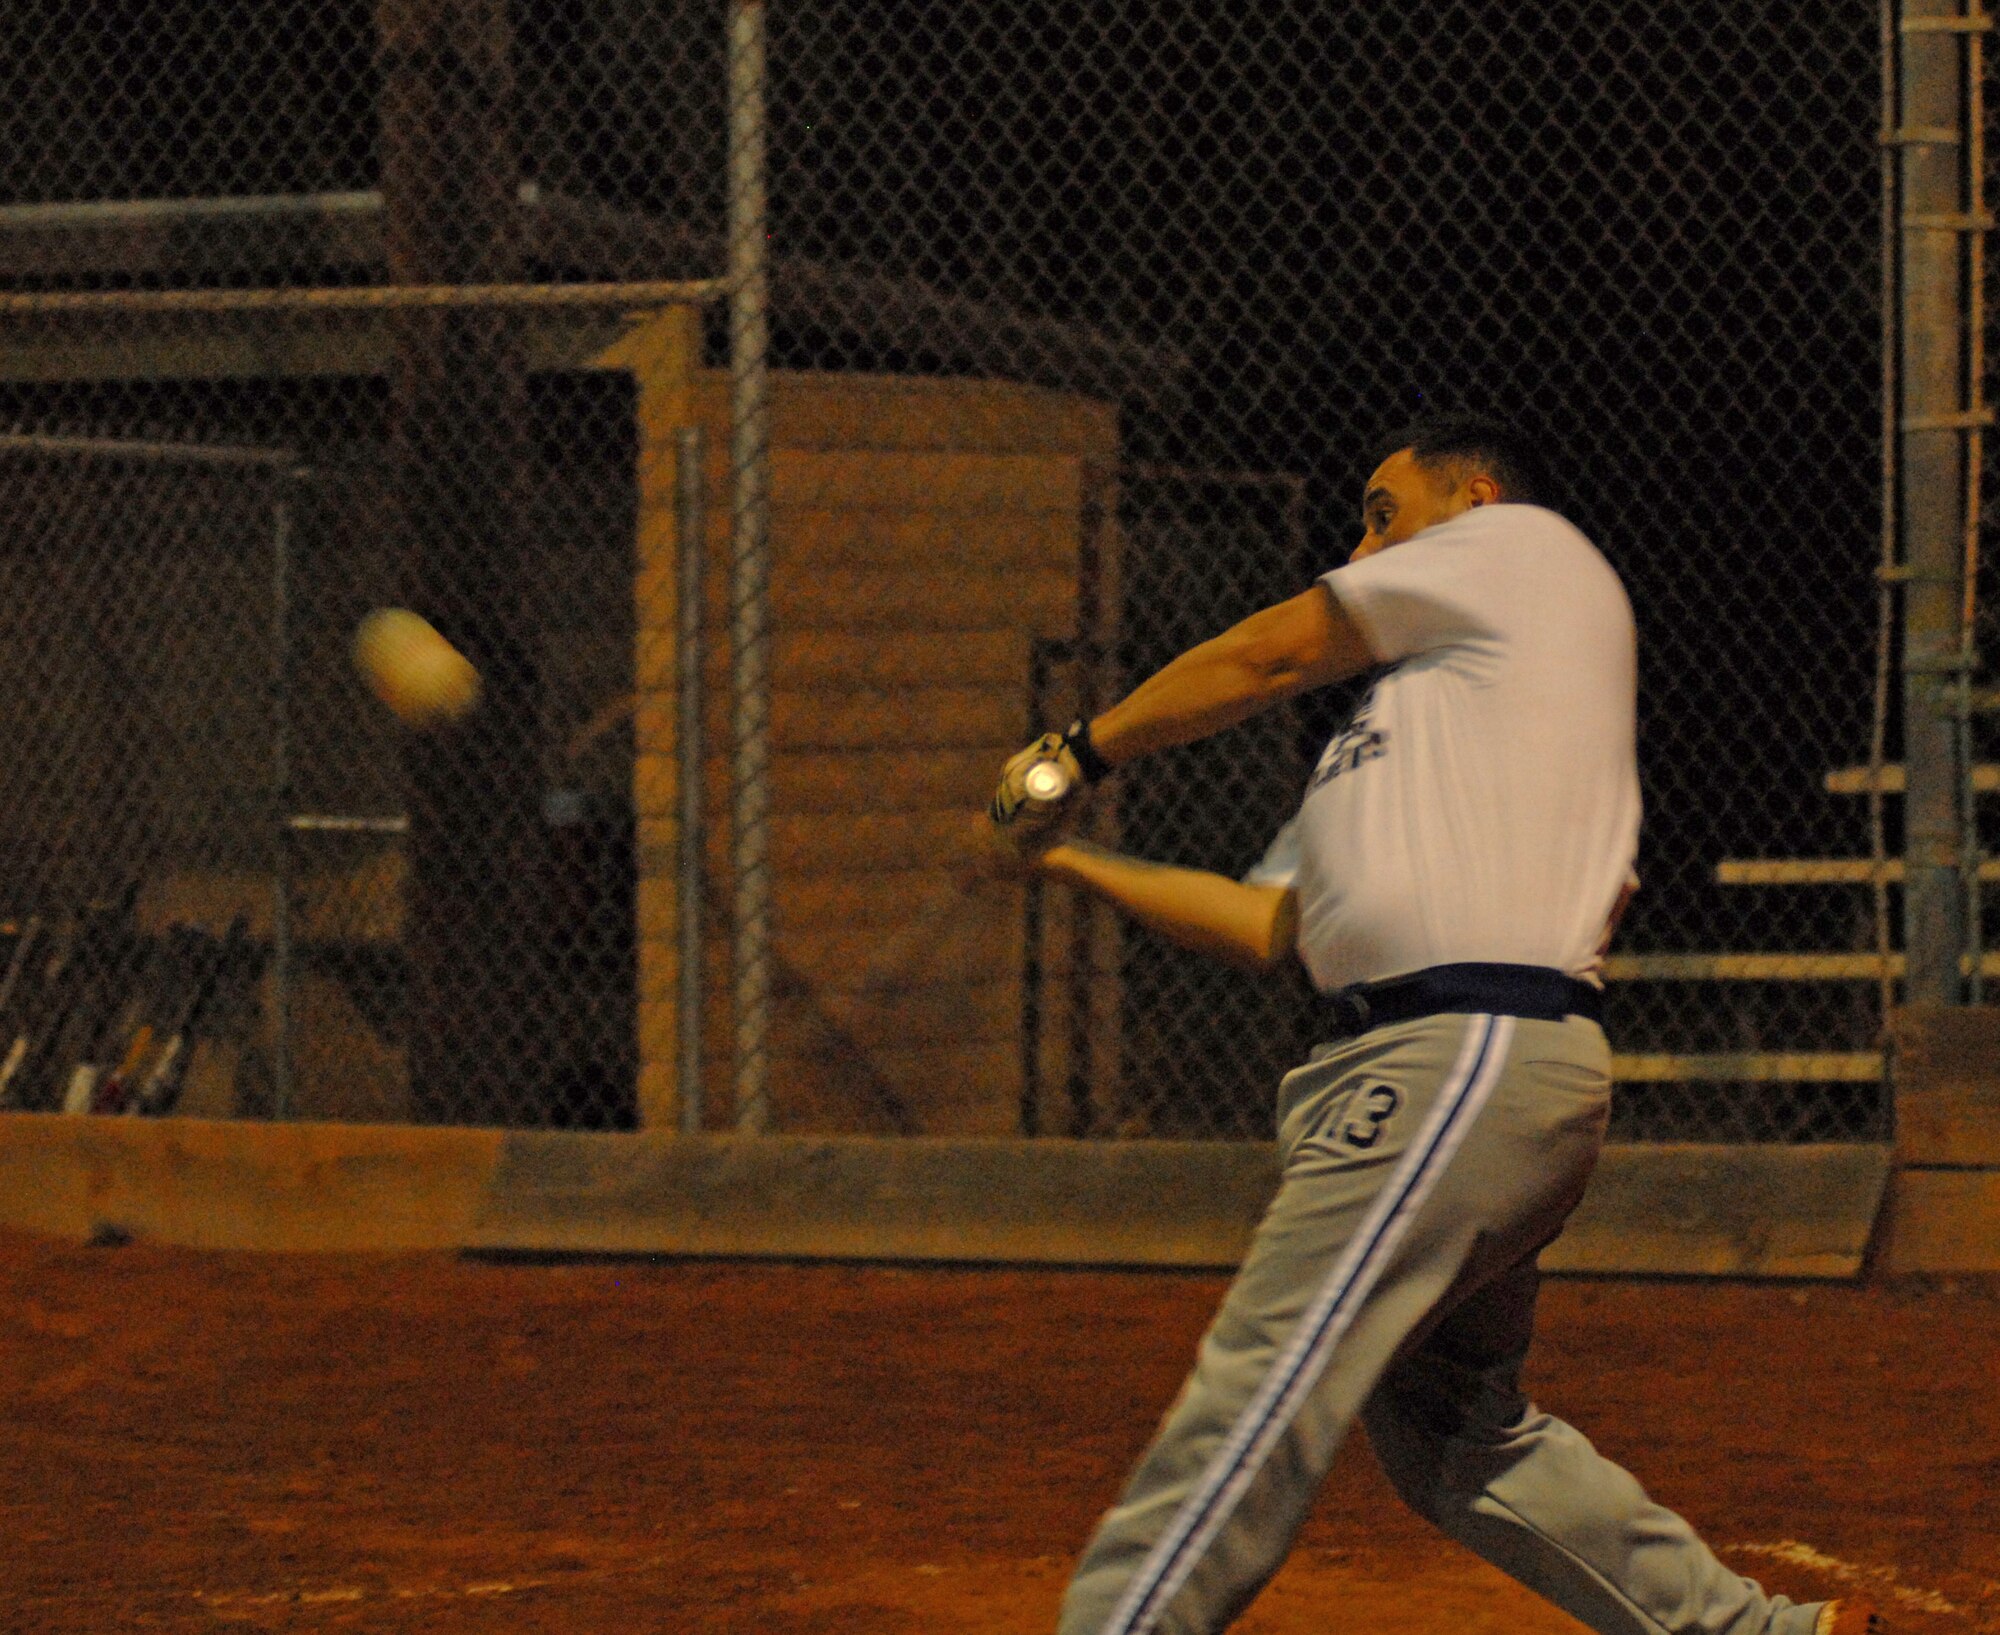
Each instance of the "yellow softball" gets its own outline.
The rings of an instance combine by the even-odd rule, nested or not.
[[[481,680],[475,667],[422,616],[406,608],[382,608],[369,613],[356,628],[353,645],[354,661],[372,691],[405,725],[418,728],[432,727],[461,717],[477,703]]]

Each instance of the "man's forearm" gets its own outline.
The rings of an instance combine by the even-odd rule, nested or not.
[[[1294,893],[1279,887],[1246,885],[1219,874],[1148,862],[1077,841],[1054,846],[1041,855],[1039,866],[1045,876],[1078,885],[1116,904],[1143,924],[1177,944],[1253,969],[1271,968],[1292,954],[1296,926]]]
[[[1114,765],[1216,733],[1304,690],[1360,672],[1373,662],[1366,640],[1325,585],[1317,585],[1299,596],[1253,615],[1222,634],[1183,653],[1090,723],[1091,744],[1106,762]]]
[[[1223,637],[1179,656],[1090,723],[1093,745],[1109,763],[1119,764],[1212,735],[1253,716],[1297,690],[1290,681],[1250,662]]]

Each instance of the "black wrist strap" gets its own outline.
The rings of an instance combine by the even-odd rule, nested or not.
[[[1074,758],[1085,782],[1093,785],[1109,775],[1113,769],[1092,744],[1088,720],[1078,718],[1063,733],[1063,743]]]

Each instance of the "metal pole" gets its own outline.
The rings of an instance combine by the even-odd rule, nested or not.
[[[279,1122],[291,1117],[294,1095],[292,1044],[292,1000],[293,952],[291,917],[293,836],[291,823],[293,799],[289,713],[290,649],[291,504],[282,488],[273,506],[273,766],[275,826],[274,894],[272,904],[272,989],[274,1038],[272,1060],[272,1115]]]
[[[202,466],[286,468],[299,458],[293,450],[212,444],[184,444],[171,442],[22,433],[0,434],[0,451],[96,459]],[[305,472],[291,471],[292,480],[303,480]]]
[[[1880,146],[1881,324],[1880,531],[1877,577],[1877,648],[1872,704],[1867,808],[1875,946],[1879,964],[1878,1001],[1884,1026],[1896,1001],[1896,979],[1891,973],[1892,935],[1887,851],[1885,767],[1891,706],[1897,582],[1900,578],[1898,507],[1899,405],[1898,310],[1900,231],[1898,149],[1886,139]],[[1880,0],[1878,18],[1883,132],[1893,132],[1897,125],[1898,90],[1897,11],[1895,0]]]
[[[58,318],[119,318],[289,312],[323,313],[336,312],[614,308],[630,311],[709,302],[726,294],[727,283],[717,280],[653,280],[562,284],[425,282],[373,286],[14,292],[0,293],[0,318],[35,320]]]
[[[764,0],[732,0],[729,17],[729,177],[732,535],[731,615],[734,758],[732,783],[733,945],[736,1125],[743,1132],[760,1132],[768,1124],[769,913],[768,836],[769,340],[766,165],[766,14]]]
[[[1022,1002],[1020,1015],[1021,1073],[1020,1133],[1025,1137],[1040,1137],[1044,1127],[1041,1107],[1044,979],[1043,955],[1047,921],[1047,887],[1038,872],[1024,881]],[[1047,712],[1052,644],[1044,639],[1030,640],[1028,656],[1028,709],[1023,738],[1037,736],[1048,728]]]
[[[1076,716],[1087,721],[1098,713],[1104,689],[1100,672],[1110,657],[1102,651],[1104,531],[1118,525],[1119,475],[1116,469],[1099,473],[1099,483],[1086,482],[1086,500],[1078,541],[1076,620],[1078,639],[1074,689]],[[1098,1133],[1096,1067],[1099,1030],[1095,1023],[1097,933],[1104,917],[1095,895],[1073,892],[1070,947],[1071,993],[1068,1020],[1068,1090],[1072,1136],[1080,1138]],[[1106,1108],[1106,1123],[1116,1126],[1126,1095],[1124,1085],[1118,1082],[1112,1092],[1116,1102]],[[1099,812],[1097,826],[1102,837],[1104,813]],[[1110,515],[1102,496],[1109,491]],[[1086,467],[1087,478],[1096,468]]]
[[[1899,29],[1898,118],[1884,137],[1900,151],[1900,451],[1903,558],[1903,673],[1906,1002],[1960,1003],[1965,900],[1959,873],[1961,781],[1953,694],[1962,663],[1960,645],[1965,431],[1971,423],[1964,401],[1964,158],[1963,17],[1948,0],[1904,0]]]
[[[1972,680],[1977,661],[1978,600],[1984,439],[1985,310],[1986,161],[1983,33],[1968,30],[1965,47],[1966,151],[1964,182],[1967,205],[1965,278],[1967,313],[1965,332],[1969,425],[1966,433],[1960,661],[1956,699],[1960,747],[1962,840],[1960,857],[1970,1004],[1985,1002],[1982,860],[1978,802],[1973,785],[1977,759]]]
[[[704,801],[703,638],[705,536],[704,439],[699,426],[678,431],[676,481],[678,576],[677,580],[678,780],[680,821],[677,896],[679,953],[677,1018],[679,1127],[682,1134],[699,1134],[703,1127],[703,1054],[702,1050]]]

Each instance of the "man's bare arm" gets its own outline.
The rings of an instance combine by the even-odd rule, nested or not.
[[[1288,888],[1244,884],[1220,874],[1149,862],[1073,840],[1042,851],[1036,865],[1045,876],[1080,886],[1114,903],[1146,926],[1178,944],[1249,969],[1269,970],[1293,956],[1296,932],[1296,894]]]
[[[1114,766],[1154,751],[1204,738],[1298,693],[1360,673],[1378,662],[1363,632],[1323,581],[1296,597],[1256,613],[1216,637],[1182,654],[1089,724],[1092,747]]]

